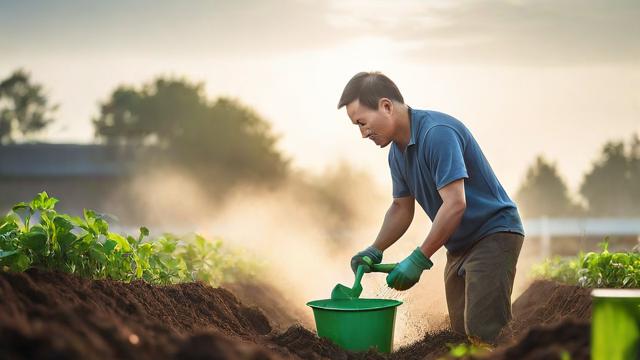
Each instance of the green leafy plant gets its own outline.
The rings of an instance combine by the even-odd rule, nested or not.
[[[534,277],[552,279],[563,283],[572,284],[577,284],[579,279],[578,271],[580,270],[582,262],[581,259],[582,254],[577,257],[569,258],[564,258],[557,256],[547,259],[543,262],[535,266],[532,270]]]
[[[149,239],[149,229],[142,227],[136,236],[110,232],[107,217],[92,210],[85,210],[81,218],[55,212],[55,204],[59,201],[42,191],[29,203],[22,202],[15,205],[9,213],[0,219],[0,269],[19,272],[31,268],[39,268],[62,271],[96,279],[107,278],[125,281],[141,279],[151,283],[164,284],[191,281],[202,281],[215,286],[223,282],[232,281],[240,277],[254,275],[257,266],[247,255],[225,247],[221,239],[208,240],[199,235],[178,236],[170,234],[164,234],[155,239]]]
[[[463,343],[458,344],[446,344],[449,348],[449,357],[458,358],[463,358],[471,356],[477,356],[486,354],[491,351],[491,347],[485,344]]]
[[[608,251],[608,241],[600,243],[601,252],[580,253],[577,257],[565,258],[555,257],[546,261],[534,268],[533,272],[536,277],[548,278],[565,283],[584,287],[605,288],[640,288],[640,253],[634,252],[618,252],[612,253]]]

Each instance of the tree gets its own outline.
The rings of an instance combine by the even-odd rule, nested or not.
[[[599,159],[595,161],[591,170],[585,175],[580,191],[587,201],[589,214],[596,216],[640,216],[640,143],[638,135],[634,135],[628,147],[621,141],[610,141],[605,144]]]
[[[93,121],[96,137],[110,143],[115,143],[119,142],[126,143],[131,143],[142,142],[146,136],[150,135],[149,130],[145,131],[137,116],[139,104],[141,100],[141,94],[135,90],[130,88],[120,87],[114,91],[109,101],[101,106],[101,116]]]
[[[100,115],[93,120],[96,137],[109,143],[134,144],[149,144],[165,150],[164,156],[210,180],[226,183],[246,180],[264,183],[276,181],[284,177],[288,170],[288,162],[276,147],[277,137],[271,133],[270,125],[250,108],[233,99],[221,98],[212,103],[204,97],[202,84],[193,84],[183,79],[168,79],[160,78],[138,90],[134,88],[121,86],[114,91],[108,101],[101,105]]]
[[[217,172],[229,175],[233,178],[246,179],[263,182],[282,178],[288,172],[288,162],[276,148],[277,138],[271,134],[270,125],[251,109],[234,100],[226,98],[219,98],[208,110],[204,117],[199,121],[186,122],[173,140],[177,150],[176,155],[183,159],[191,159],[198,162],[204,162],[213,168],[217,168]]]
[[[96,137],[109,142],[140,144],[138,143],[155,144],[164,147],[171,145],[175,139],[183,135],[185,127],[193,125],[197,126],[206,122],[210,106],[202,93],[202,84],[190,84],[184,80],[168,80],[160,78],[154,82],[146,85],[140,90],[131,87],[123,86],[117,88],[106,103],[102,104],[100,116],[93,120]]]
[[[30,78],[30,74],[20,68],[0,83],[0,144],[13,143],[20,139],[25,139],[30,135],[41,131],[53,121],[52,115],[58,106],[49,106],[47,98],[43,92],[42,86],[31,82]]]
[[[525,217],[534,218],[544,216],[556,217],[567,216],[575,216],[580,212],[580,208],[571,199],[566,185],[558,173],[555,165],[547,160],[542,156],[538,156],[528,170],[524,181],[516,195],[516,201],[523,214]]]

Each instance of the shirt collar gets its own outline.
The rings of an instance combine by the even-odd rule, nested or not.
[[[413,121],[413,110],[410,106],[406,106],[408,107],[408,112],[410,127],[410,139],[407,148],[412,145],[415,145],[415,121]]]

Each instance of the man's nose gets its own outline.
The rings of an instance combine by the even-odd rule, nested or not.
[[[363,138],[364,138],[368,137],[370,133],[368,129],[366,129],[363,127],[360,128],[360,129],[362,137]]]

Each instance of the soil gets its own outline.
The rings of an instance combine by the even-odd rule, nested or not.
[[[505,344],[517,339],[534,326],[553,325],[568,319],[573,319],[579,321],[588,322],[591,317],[591,289],[559,284],[552,281],[537,280],[511,305],[514,319],[503,331],[499,339],[499,343]]]
[[[437,359],[447,355],[449,345],[466,342],[465,337],[445,330],[425,334],[422,340],[397,350],[389,356],[374,352],[353,353],[342,350],[295,321],[300,314],[288,312],[282,295],[265,285],[254,283],[228,286],[232,291],[196,283],[162,286],[153,286],[140,281],[125,283],[108,280],[90,280],[67,274],[32,269],[24,273],[0,273],[0,358],[7,359],[318,359]],[[499,347],[489,354],[490,359],[551,359],[567,353],[574,359],[588,358],[590,305],[589,291],[546,281],[534,283],[514,304],[514,320],[501,336]],[[241,302],[232,292],[240,293]]]
[[[294,325],[302,325],[308,328],[313,328],[314,324],[312,315],[308,313],[303,313],[299,306],[290,306],[295,300],[290,299],[288,296],[269,284],[252,281],[245,281],[233,283],[223,284],[223,287],[233,293],[243,304],[260,308],[268,317],[274,329],[283,330]]]
[[[572,320],[566,320],[551,326],[537,326],[528,331],[525,336],[516,343],[509,347],[496,349],[488,358],[504,360],[511,359],[527,359],[531,360],[538,359],[543,360],[566,359],[568,354],[572,360],[586,360],[590,359],[590,324],[587,322],[583,322]]]
[[[269,334],[272,330],[269,321],[259,309],[242,305],[233,294],[223,288],[213,288],[200,283],[192,283],[168,286],[153,286],[139,280],[128,284],[109,280],[93,281],[62,273],[29,270],[25,273],[0,273],[0,357],[16,359],[31,359],[35,358],[58,359],[66,358],[131,359],[169,358],[191,352],[195,358],[207,349],[219,354],[230,354],[222,358],[233,358],[231,354],[271,355],[268,350],[256,345],[256,338]]]
[[[531,285],[514,303],[512,309],[514,318],[503,330],[498,340],[500,347],[490,354],[487,358],[496,359],[562,359],[563,353],[569,354],[571,359],[590,359],[590,337],[591,301],[590,293],[591,289],[559,284],[555,282],[538,280]]]

